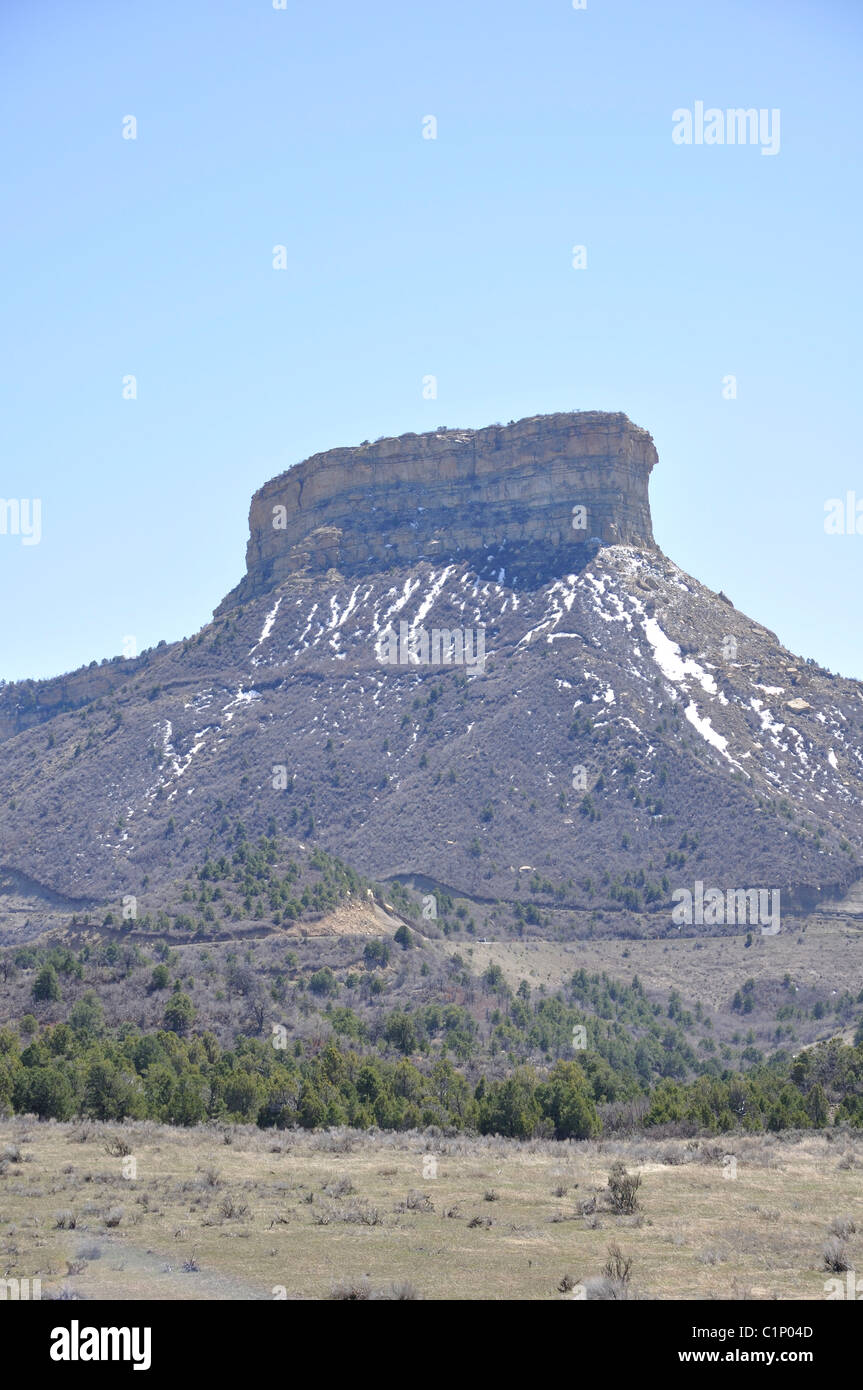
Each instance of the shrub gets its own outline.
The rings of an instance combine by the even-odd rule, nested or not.
[[[835,1218],[831,1221],[829,1229],[830,1234],[841,1241],[846,1241],[849,1236],[856,1233],[856,1223],[849,1217],[843,1218]]]
[[[333,1285],[328,1297],[332,1301],[363,1301],[370,1300],[372,1296],[371,1287],[366,1278],[343,1280]]]
[[[350,1178],[346,1177],[342,1177],[330,1181],[323,1186],[323,1191],[329,1198],[336,1199],[351,1195],[356,1191]]]
[[[624,1301],[629,1300],[633,1297],[628,1284],[616,1281],[605,1276],[588,1278],[585,1282],[585,1297],[587,1301]]]
[[[413,1301],[420,1300],[422,1296],[410,1281],[397,1281],[370,1295],[373,1301]]]
[[[618,1244],[612,1243],[608,1248],[608,1256],[601,1276],[588,1278],[585,1282],[585,1297],[587,1301],[623,1301],[632,1299],[634,1295],[630,1286],[632,1258],[625,1258]]]
[[[230,1194],[226,1194],[222,1199],[219,1206],[219,1210],[222,1216],[226,1219],[240,1219],[248,1215],[249,1211],[248,1204],[241,1200],[234,1199]]]
[[[627,1284],[631,1278],[632,1258],[625,1258],[618,1244],[614,1242],[608,1246],[608,1258],[603,1270],[603,1275],[606,1279],[610,1279],[620,1283]]]
[[[432,1212],[435,1210],[434,1205],[430,1198],[424,1193],[414,1190],[408,1192],[404,1205],[405,1209],[412,1211],[425,1212]]]
[[[834,1236],[825,1245],[823,1255],[824,1267],[826,1271],[836,1273],[843,1273],[851,1268],[848,1258],[845,1243]]]
[[[325,966],[313,974],[309,980],[308,987],[315,995],[324,996],[335,993],[338,987],[336,978],[333,972],[329,967]]]
[[[640,1175],[628,1173],[623,1163],[618,1161],[613,1166],[608,1179],[608,1186],[611,1204],[614,1211],[619,1214],[629,1215],[637,1211],[639,1206],[637,1193],[641,1183]]]
[[[131,1146],[123,1139],[119,1137],[111,1137],[106,1142],[104,1146],[105,1151],[109,1156],[116,1157],[124,1157],[130,1155],[132,1151]]]

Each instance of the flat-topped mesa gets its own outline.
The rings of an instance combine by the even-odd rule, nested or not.
[[[647,484],[657,456],[651,436],[621,413],[574,412],[532,417],[505,426],[411,434],[317,454],[265,484],[252,498],[246,577],[222,605],[222,610],[262,592],[294,573],[364,572],[418,561],[495,557],[508,575],[564,572],[567,566],[580,567],[596,542],[654,548]]]

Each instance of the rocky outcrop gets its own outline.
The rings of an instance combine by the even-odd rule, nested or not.
[[[135,658],[113,658],[98,664],[93,660],[90,665],[64,675],[39,681],[27,680],[5,684],[0,680],[0,742],[22,731],[111,695],[127,680],[149,664],[151,654],[143,653]]]
[[[479,430],[443,430],[421,435],[411,434],[317,454],[266,484],[252,497],[246,578],[222,604],[222,610],[259,594],[293,574],[337,571],[349,573],[438,558],[463,558],[493,550],[511,573],[523,564],[533,568],[573,565],[572,551],[602,543],[628,543],[650,550],[654,546],[648,497],[648,479],[657,457],[651,436],[621,413],[579,412],[539,416]]]

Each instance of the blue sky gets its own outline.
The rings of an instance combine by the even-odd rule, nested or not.
[[[120,652],[127,635],[141,648],[195,632],[243,572],[250,494],[272,475],[316,450],[439,425],[474,426],[568,408],[622,410],[653,433],[661,457],[651,485],[655,533],[667,554],[801,652],[844,674],[863,677],[858,614],[863,535],[825,535],[824,502],[862,488],[859,80],[863,11],[856,0],[657,0],[591,0],[578,12],[569,0],[304,3],[274,11],[271,0],[149,0],[145,6],[5,0],[0,17],[6,215],[0,239],[5,328],[0,375],[0,497],[42,500],[42,541],[0,534],[0,679],[47,676]],[[781,151],[765,157],[757,146],[676,146],[671,138],[673,110],[705,106],[780,109]],[[572,246],[587,246],[587,269],[572,269]],[[423,400],[422,378],[437,376],[438,399]],[[272,269],[274,245],[287,247],[287,270]],[[424,116],[437,117],[437,140],[422,139]],[[137,139],[122,139],[124,116],[137,118]],[[122,399],[126,375],[137,377],[137,400]],[[737,377],[737,399],[722,398],[726,376]]]

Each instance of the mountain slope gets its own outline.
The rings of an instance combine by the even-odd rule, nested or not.
[[[412,555],[410,533],[425,466],[438,479],[441,435],[409,437],[411,487],[399,520],[399,486],[385,478],[394,556],[374,528],[376,502],[338,501],[348,468],[340,450],[334,495],[315,504],[308,544],[290,532],[290,565],[250,541],[250,575],[197,637],[98,670],[103,689],[91,700],[39,709],[39,688],[28,687],[26,722],[13,685],[0,698],[6,729],[0,833],[0,919],[12,900],[103,904],[180,880],[231,824],[321,845],[376,880],[398,877],[477,898],[582,911],[603,907],[651,913],[663,931],[670,925],[671,893],[698,880],[723,889],[780,888],[784,907],[807,907],[842,894],[857,881],[863,844],[863,688],[788,653],[775,636],[663,557],[627,492],[601,489],[621,459],[648,447],[623,416],[608,417],[615,457],[577,454],[584,437],[597,438],[597,415],[556,417],[545,431],[534,420],[516,425],[506,467],[478,486],[475,438],[463,478],[456,469]],[[421,631],[463,631],[469,653],[484,641],[484,663],[392,663],[392,634],[407,633],[421,657]],[[482,488],[504,498],[490,533],[473,535],[458,506],[469,486],[472,507],[482,506]],[[589,524],[574,538],[564,524],[586,495]],[[434,464],[423,458],[415,440],[434,442]],[[256,525],[272,548],[259,500]],[[450,537],[451,515],[460,517],[458,545]]]

